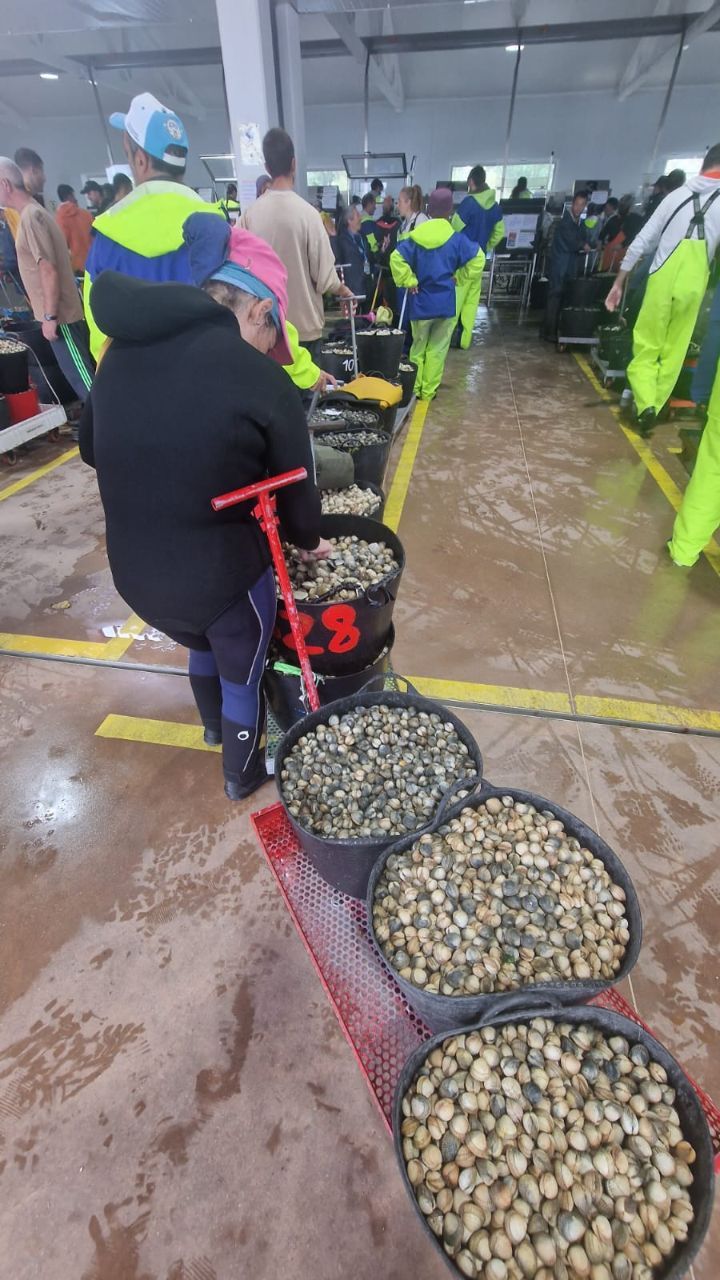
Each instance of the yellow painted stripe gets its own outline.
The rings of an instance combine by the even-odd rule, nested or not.
[[[206,751],[219,752],[221,747],[207,747],[203,740],[203,730],[201,726],[130,716],[111,714],[106,717],[96,731],[96,736],[105,738]]]
[[[0,650],[13,650],[35,656],[52,656],[90,658],[98,660],[112,661],[120,659],[147,625],[133,613],[122,627],[120,635],[110,640],[101,642],[95,641],[64,639],[34,635],[28,635],[0,632]]]
[[[404,445],[399,459],[390,491],[385,506],[383,522],[394,531],[398,529],[423,431],[430,401],[417,401]]]
[[[106,655],[106,642],[99,642],[62,639],[32,635],[23,635],[11,633],[0,633],[0,649],[17,651],[36,656],[59,656],[103,659]]]
[[[120,635],[106,642],[103,647],[104,651],[102,656],[107,660],[116,660],[122,657],[130,646],[147,628],[147,624],[135,614],[131,614],[120,630]]]
[[[571,714],[573,709],[568,694],[513,687],[498,686],[431,678],[411,676],[409,680],[423,695],[440,701],[447,700],[459,702],[489,704],[500,707],[511,707],[517,709],[541,710]]]
[[[51,472],[69,460],[78,456],[80,452],[76,446],[20,479],[0,490],[0,501],[6,500]]]
[[[577,714],[583,715],[675,726],[691,729],[704,729],[720,732],[720,712],[708,710],[685,708],[666,704],[600,697],[592,697],[577,694],[575,701]]]
[[[620,410],[612,401],[611,395],[600,383],[586,358],[575,353],[575,360],[596,391],[608,405],[622,432],[674,510],[678,511],[681,504],[683,495],[680,489],[646,442],[639,434],[626,427],[620,419]],[[703,553],[715,572],[720,576],[720,545],[711,537]]]

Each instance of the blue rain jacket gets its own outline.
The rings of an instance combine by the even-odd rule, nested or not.
[[[484,258],[477,245],[463,233],[455,232],[447,220],[440,218],[429,220],[419,225],[399,244],[390,256],[390,265],[394,281],[398,286],[410,289],[417,288],[418,292],[410,295],[407,308],[411,321],[453,317],[456,313],[456,282],[482,273]]]

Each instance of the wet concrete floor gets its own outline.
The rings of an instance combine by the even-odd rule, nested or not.
[[[2,491],[59,453],[44,444],[0,478],[0,534],[4,541],[1,648],[50,652],[50,639],[97,645],[75,664],[0,653],[0,1276],[17,1280],[273,1280],[277,1277],[440,1280],[446,1271],[427,1251],[396,1172],[390,1142],[251,831],[248,813],[276,798],[271,783],[251,803],[233,807],[223,799],[215,753],[94,736],[108,714],[193,724],[188,682],[162,668],[182,666],[182,654],[151,631],[109,652],[131,669],[86,663],[116,638],[130,612],[114,592],[103,553],[102,515],[91,474],[73,457],[3,502]],[[399,529],[409,559],[396,614],[396,669],[419,676],[720,712],[719,578],[704,560],[691,574],[671,570],[661,554],[673,517],[667,501],[572,358],[557,356],[509,320],[480,327],[471,355],[451,354],[445,385],[428,416]],[[573,809],[616,848],[636,882],[646,924],[643,951],[624,993],[688,1070],[719,1100],[717,924],[720,738],[605,723],[575,723],[473,708],[459,712],[482,745],[488,778],[528,787]],[[715,1280],[720,1271],[718,1218],[694,1269],[696,1280]],[[666,427],[652,448],[679,485],[685,483]]]

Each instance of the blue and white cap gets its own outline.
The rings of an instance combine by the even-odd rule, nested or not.
[[[184,169],[186,161],[184,157],[168,153],[167,148],[172,145],[189,150],[189,144],[185,127],[178,116],[160,103],[153,94],[147,92],[133,97],[127,113],[115,112],[109,118],[109,123],[114,127],[126,132],[135,143],[150,155],[180,169]]]

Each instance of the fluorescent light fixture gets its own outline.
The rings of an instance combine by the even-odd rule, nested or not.
[[[525,46],[522,44],[518,46],[518,44],[510,44],[505,47],[505,51],[513,53],[524,50]]]
[[[40,72],[40,78],[47,80],[54,81],[59,79],[58,73],[52,72]]]

